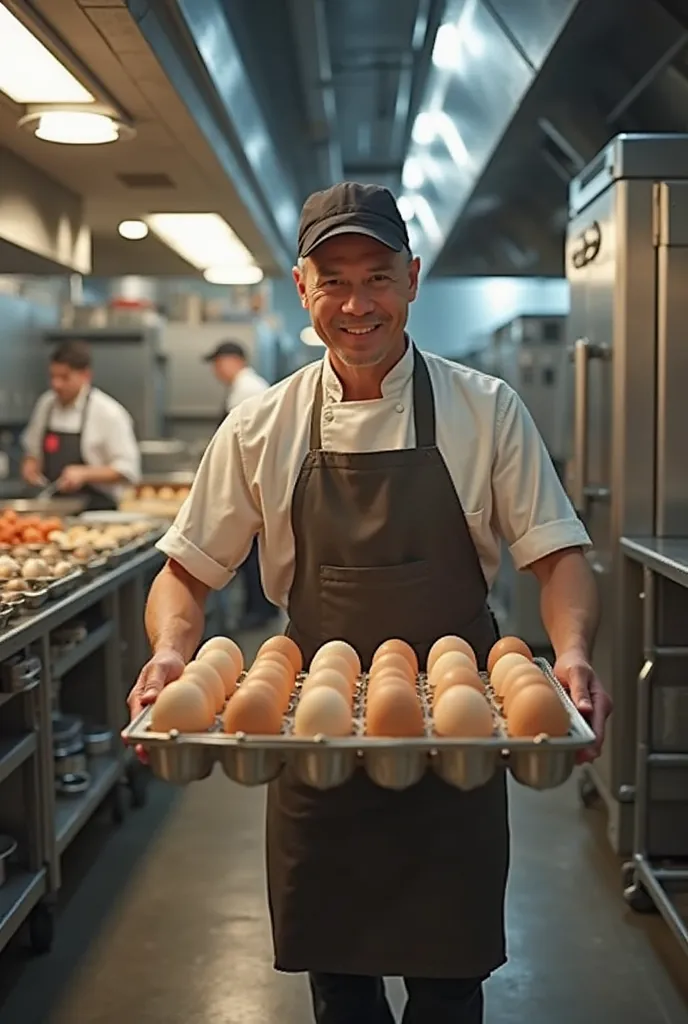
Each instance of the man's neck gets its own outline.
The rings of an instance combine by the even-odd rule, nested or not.
[[[372,366],[356,367],[342,362],[334,353],[330,353],[330,362],[341,383],[343,392],[343,401],[371,401],[382,397],[382,382],[392,369],[404,357],[408,343],[405,336],[400,345],[394,347],[381,363]]]

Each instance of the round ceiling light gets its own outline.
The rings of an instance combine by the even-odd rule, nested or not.
[[[146,223],[140,220],[124,220],[118,226],[118,231],[121,236],[128,240],[141,240],[147,237],[149,229]]]
[[[251,285],[260,283],[264,276],[262,269],[254,265],[238,265],[234,266],[228,266],[210,267],[204,271],[204,279],[212,284],[231,285]]]
[[[32,131],[36,138],[49,142],[70,145],[97,145],[111,143],[134,134],[133,130],[108,112],[93,110],[58,108],[49,109],[36,107],[19,120],[19,126]]]

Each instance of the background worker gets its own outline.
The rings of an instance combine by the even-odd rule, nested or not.
[[[140,477],[140,454],[135,435],[132,417],[119,402],[92,384],[91,352],[85,341],[71,340],[59,345],[52,354],[49,367],[50,389],[38,398],[22,440],[25,456],[22,465],[22,476],[31,486],[44,487],[47,483],[56,483],[58,493],[84,498],[87,510],[103,511],[115,509],[124,485],[136,483]]]
[[[227,389],[226,399],[219,418],[219,426],[231,411],[239,406],[244,400],[263,394],[269,387],[269,383],[249,365],[244,347],[236,340],[224,340],[204,359],[211,364],[216,377]],[[257,538],[254,537],[248,556],[237,571],[243,583],[245,598],[243,614],[236,628],[243,631],[260,628],[276,617],[277,610],[265,595],[261,578]]]

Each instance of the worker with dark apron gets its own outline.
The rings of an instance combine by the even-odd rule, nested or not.
[[[486,785],[469,793],[455,789],[430,772],[412,788],[399,792],[376,787],[362,769],[345,785],[324,793],[300,783],[288,769],[269,787],[267,840],[269,890],[277,970],[310,972],[317,1018],[323,1024],[392,1024],[381,981],[384,975],[404,975],[409,994],[407,1024],[479,1023],[482,1019],[482,980],[505,961],[504,902],[509,846],[505,781],[500,772]],[[433,641],[445,634],[460,634],[473,645],[482,667],[498,633],[487,605],[487,585],[452,481],[436,443],[434,398],[425,362],[416,350],[413,383],[416,448],[404,450],[345,454],[321,450],[322,382],[318,386],[313,407],[310,446],[294,491],[292,513],[296,545],[295,580],[290,594],[288,632],[300,646],[308,663],[322,642],[346,637],[368,666],[377,645],[393,636],[408,641],[423,664]],[[371,530],[370,509],[374,509],[376,528]]]
[[[54,430],[49,426],[56,399],[53,400],[48,410],[41,448],[42,454],[42,473],[49,483],[57,482],[66,468],[73,465],[85,465],[82,453],[82,440],[88,413],[91,396],[90,391],[84,404],[78,432],[69,432]],[[72,497],[85,500],[85,511],[110,511],[118,508],[115,500],[99,488],[87,483],[78,490],[70,493]]]

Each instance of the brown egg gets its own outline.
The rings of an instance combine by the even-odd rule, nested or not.
[[[561,737],[567,735],[571,726],[569,713],[553,688],[546,682],[542,684],[534,684],[526,687],[514,696],[507,719],[508,732],[511,736],[532,738],[541,735],[547,735],[551,737]]]
[[[262,644],[257,654],[257,659],[269,651],[276,651],[289,659],[293,667],[295,675],[299,674],[303,669],[303,658],[301,650],[298,646],[291,638],[281,635],[270,637]]]
[[[427,674],[430,675],[437,660],[444,654],[451,651],[463,652],[472,662],[477,669],[477,660],[474,652],[471,646],[464,640],[457,636],[449,635],[438,639],[433,645],[429,653],[427,661]]]
[[[264,664],[277,664],[285,673],[290,679],[293,685],[296,675],[292,661],[285,655],[273,649],[258,655],[253,665],[254,668]]]
[[[283,719],[281,711],[273,697],[274,692],[269,687],[256,684],[254,687],[243,685],[238,689],[228,702],[223,719],[224,732],[231,734],[241,732],[251,735],[278,735],[281,731]]]
[[[502,699],[502,706],[505,714],[508,716],[513,700],[519,692],[531,685],[549,685],[543,673],[536,668],[524,671],[521,675],[510,678],[508,689],[506,690]]]
[[[266,660],[263,664],[254,665],[245,678],[244,685],[250,686],[258,681],[271,686],[275,694],[275,700],[281,712],[285,711],[289,703],[293,687],[293,681],[290,670],[288,675],[281,666]]]
[[[499,697],[503,696],[503,688],[509,674],[516,669],[524,670],[533,666],[533,663],[523,655],[517,652],[511,652],[502,656],[494,665],[491,673],[489,677],[490,683]]]
[[[347,679],[352,695],[355,691],[358,678],[352,666],[351,661],[341,656],[330,653],[319,660],[314,660],[310,668],[310,674],[320,671],[323,667],[339,673]]]
[[[404,641],[399,639],[391,639],[382,643],[377,649],[372,660],[371,670],[379,659],[390,653],[399,654],[403,656],[409,663],[414,677],[417,676],[419,669],[417,657],[412,647]]]
[[[388,685],[403,686],[413,690],[415,694],[415,687],[410,686],[407,676],[396,671],[392,668],[381,671],[373,677],[368,679],[366,694],[366,701],[368,701],[382,688]]]
[[[438,736],[473,738],[481,737],[486,738],[492,735],[494,726],[492,711],[486,699],[475,688],[468,686],[460,685],[452,687],[443,694],[434,707],[433,717],[435,730]]]
[[[312,689],[302,697],[297,706],[294,721],[294,735],[304,737],[312,737],[317,735],[332,736],[346,736],[352,733],[352,716],[348,701],[337,690],[327,686],[320,686]]]
[[[386,669],[392,669],[407,678],[410,683],[415,683],[415,676],[412,666],[407,658],[403,654],[391,652],[381,656],[372,663],[369,675],[373,678]]]
[[[315,672],[308,675],[301,688],[301,699],[309,691],[320,686],[328,686],[336,690],[344,697],[350,708],[352,705],[353,696],[351,686],[345,675],[329,667],[329,665],[316,669]]]
[[[209,665],[219,674],[223,684],[224,692],[226,698],[230,697],[235,691],[238,674],[236,670],[236,663],[232,656],[222,650],[216,648],[207,651],[201,661],[194,661],[190,664],[202,666]]]
[[[182,676],[182,680],[192,682],[200,686],[208,696],[214,715],[223,709],[226,697],[225,688],[222,678],[217,670],[210,663],[191,662],[185,670]]]
[[[496,663],[499,660],[505,655],[511,653],[519,653],[531,661],[534,659],[531,651],[527,644],[522,640],[516,637],[508,636],[497,641],[490,650],[487,663],[487,671],[491,674]]]
[[[211,650],[218,649],[224,651],[233,658],[237,667],[237,676],[243,671],[244,665],[243,655],[240,648],[234,641],[227,637],[221,636],[217,636],[210,639],[201,647],[196,656],[196,660],[200,660]]]
[[[311,663],[310,667],[311,671],[321,662],[323,658],[333,654],[340,657],[344,657],[350,665],[355,676],[359,676],[361,672],[361,665],[359,656],[351,645],[341,640],[334,640],[326,643],[317,651]]]
[[[484,686],[480,677],[475,669],[470,669],[466,666],[451,666],[435,676],[432,693],[432,704],[436,704],[444,693],[453,686],[458,685],[468,686],[474,689],[482,695],[484,694]]]
[[[371,736],[390,737],[416,737],[424,735],[424,722],[421,707],[415,691],[407,685],[389,683],[380,687],[370,698],[367,705],[366,724],[366,733]]]
[[[517,678],[525,673],[537,673],[541,679],[543,674],[537,665],[527,660],[522,660],[521,656],[515,655],[518,660],[514,659],[509,668],[501,675],[499,696],[503,702],[512,684]]]
[[[449,650],[444,653],[434,661],[432,669],[428,675],[428,679],[431,685],[434,685],[435,680],[445,671],[451,667],[457,667],[462,666],[475,671],[475,665],[473,661],[467,654],[462,651],[456,650]]]
[[[205,732],[213,725],[214,717],[208,698],[200,686],[192,682],[179,680],[170,684],[163,689],[152,708],[151,719],[152,732],[168,732],[174,729],[184,733]]]

